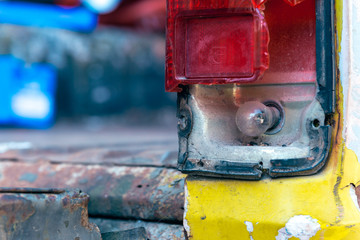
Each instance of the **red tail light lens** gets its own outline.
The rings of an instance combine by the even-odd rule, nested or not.
[[[185,77],[190,79],[195,78],[232,77],[250,77],[254,75],[254,56],[253,52],[254,48],[254,25],[253,16],[249,15],[242,16],[206,18],[192,18],[186,21],[185,55]],[[181,53],[178,53],[179,57],[181,57]]]
[[[269,39],[267,26],[259,6],[265,1],[235,1],[213,0],[168,0],[167,46],[166,69],[166,91],[179,91],[178,85],[197,84],[216,84],[249,82],[257,80],[269,66],[268,45]]]
[[[304,1],[305,0],[285,0],[285,2],[287,2],[292,6],[294,6]]]

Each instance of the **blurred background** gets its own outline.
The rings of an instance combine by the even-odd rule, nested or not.
[[[2,129],[56,129],[67,134],[82,129],[95,132],[108,129],[121,128],[171,129],[175,131],[176,123],[175,115],[176,105],[176,93],[165,93],[164,82],[166,0],[30,0],[16,1],[8,0],[0,2],[0,125]],[[7,136],[2,134],[0,141]]]
[[[21,187],[46,189],[53,196],[52,188],[80,189],[90,195],[88,212],[92,222],[98,225],[102,233],[129,234],[127,230],[139,231],[150,239],[185,239],[182,225],[184,176],[176,170],[177,156],[177,142],[176,93],[165,93],[165,42],[166,0],[0,0],[0,187],[11,187],[5,191],[24,191]],[[80,222],[64,234],[79,234],[84,217]],[[50,226],[44,215],[44,236],[59,226]],[[65,204],[62,213],[56,205],[56,212],[62,216],[68,214]],[[69,224],[80,220],[75,210]],[[17,225],[14,231],[25,232],[23,225]],[[34,234],[39,235],[42,230],[36,229]],[[38,198],[30,198],[35,202],[39,202]],[[31,226],[26,220],[26,226]],[[9,232],[15,228],[9,227]],[[11,211],[6,214],[15,214]]]

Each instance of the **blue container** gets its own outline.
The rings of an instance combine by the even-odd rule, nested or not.
[[[0,76],[0,102],[2,107],[0,111],[0,124],[7,125],[12,125],[21,127],[42,128],[50,127],[54,123],[55,107],[56,79],[56,70],[52,65],[46,64],[33,64],[27,67],[24,62],[11,56],[0,56],[0,70],[2,74]]]
[[[50,27],[82,32],[89,32],[95,29],[98,18],[96,14],[83,7],[66,8],[52,4],[27,3],[23,2],[4,2],[0,1],[0,23],[6,23],[20,25],[42,27]]]
[[[10,56],[0,56],[0,101],[1,105],[0,110],[0,124],[10,124],[12,121],[12,116],[13,116],[11,108],[11,96],[13,93],[13,84],[12,79],[17,79],[19,76],[19,71],[23,65],[21,61]]]

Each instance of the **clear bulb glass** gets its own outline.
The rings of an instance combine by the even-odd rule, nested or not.
[[[259,136],[263,134],[270,129],[275,126],[279,123],[280,114],[279,110],[273,107],[269,107],[259,102],[255,101],[250,101],[241,105],[238,110],[236,116],[236,124],[239,130],[244,134],[248,136],[255,137]]]

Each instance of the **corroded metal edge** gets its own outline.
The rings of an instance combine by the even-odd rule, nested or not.
[[[33,163],[5,161],[0,162],[0,186],[7,187],[55,188],[79,188],[90,195],[89,208],[89,215],[115,218],[139,219],[182,223],[184,197],[183,188],[185,175],[174,169],[151,167],[135,167],[92,165],[72,164],[53,164],[46,161],[41,161]]]
[[[49,189],[44,191],[33,189],[15,189],[6,188],[0,190],[0,239],[8,240],[13,239],[46,239],[59,240],[63,239],[88,240],[101,240],[100,229],[94,224],[89,222],[88,215],[88,208],[89,196],[79,190],[65,191],[58,189]]]
[[[129,230],[138,229],[142,228],[145,229],[146,235],[150,240],[166,240],[170,239],[177,240],[185,240],[185,233],[182,225],[178,224],[174,224],[155,222],[150,222],[138,220],[139,221],[129,220],[103,219],[101,218],[91,218],[90,221],[96,224],[100,228],[102,233],[116,232],[120,232]]]

